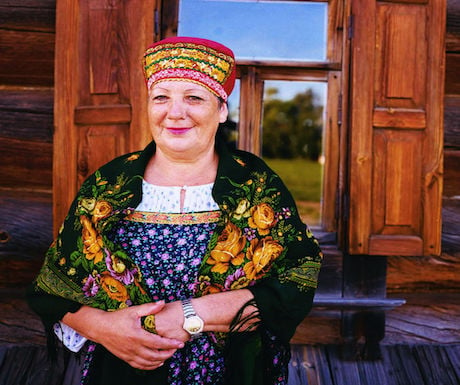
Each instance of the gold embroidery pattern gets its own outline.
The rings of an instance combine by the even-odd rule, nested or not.
[[[126,216],[125,219],[135,222],[150,223],[164,224],[181,225],[189,225],[207,223],[215,223],[219,221],[221,213],[220,211],[203,212],[195,213],[174,214],[170,214],[150,212],[146,212],[136,211]]]

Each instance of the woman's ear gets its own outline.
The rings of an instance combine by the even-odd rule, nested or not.
[[[219,121],[220,123],[224,123],[227,119],[228,115],[228,107],[226,102],[222,102],[220,103],[219,116]]]

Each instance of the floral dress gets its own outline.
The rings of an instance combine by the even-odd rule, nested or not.
[[[163,300],[170,302],[193,297],[195,284],[202,259],[206,252],[208,243],[221,213],[211,197],[212,184],[192,187],[170,187],[154,186],[143,181],[143,199],[135,212],[129,215],[115,227],[109,238],[124,249],[134,260],[146,282],[148,291],[153,301]],[[204,384],[220,384],[223,380],[224,365],[222,348],[223,344],[214,333],[204,333],[200,336],[188,342],[183,349],[178,350],[169,361],[169,374],[168,383],[173,385]],[[181,189],[185,195],[184,208],[180,208]]]

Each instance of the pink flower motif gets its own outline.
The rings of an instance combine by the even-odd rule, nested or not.
[[[91,275],[88,276],[85,283],[82,288],[83,292],[86,297],[93,297],[97,294],[99,290],[99,286],[97,282],[97,278],[100,278],[99,273],[95,278]]]
[[[138,272],[137,267],[130,270],[128,268],[125,264],[122,259],[116,256],[116,253],[111,255],[107,249],[105,249],[106,257],[105,259],[106,265],[110,273],[110,275],[119,281],[125,283],[123,284],[128,285],[134,282],[134,278]]]

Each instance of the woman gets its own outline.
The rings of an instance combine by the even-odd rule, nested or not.
[[[293,199],[277,175],[258,157],[242,151],[230,152],[216,134],[219,124],[226,120],[228,113],[226,102],[235,82],[235,61],[232,51],[219,43],[199,38],[176,37],[157,42],[146,50],[143,62],[149,97],[148,111],[153,141],[145,150],[117,158],[97,171],[84,182],[55,241],[48,251],[44,265],[29,292],[29,304],[42,317],[47,333],[58,336],[70,350],[84,350],[83,384],[286,384],[289,358],[289,341],[298,325],[310,310],[321,261],[321,253],[317,242],[298,216]]]

